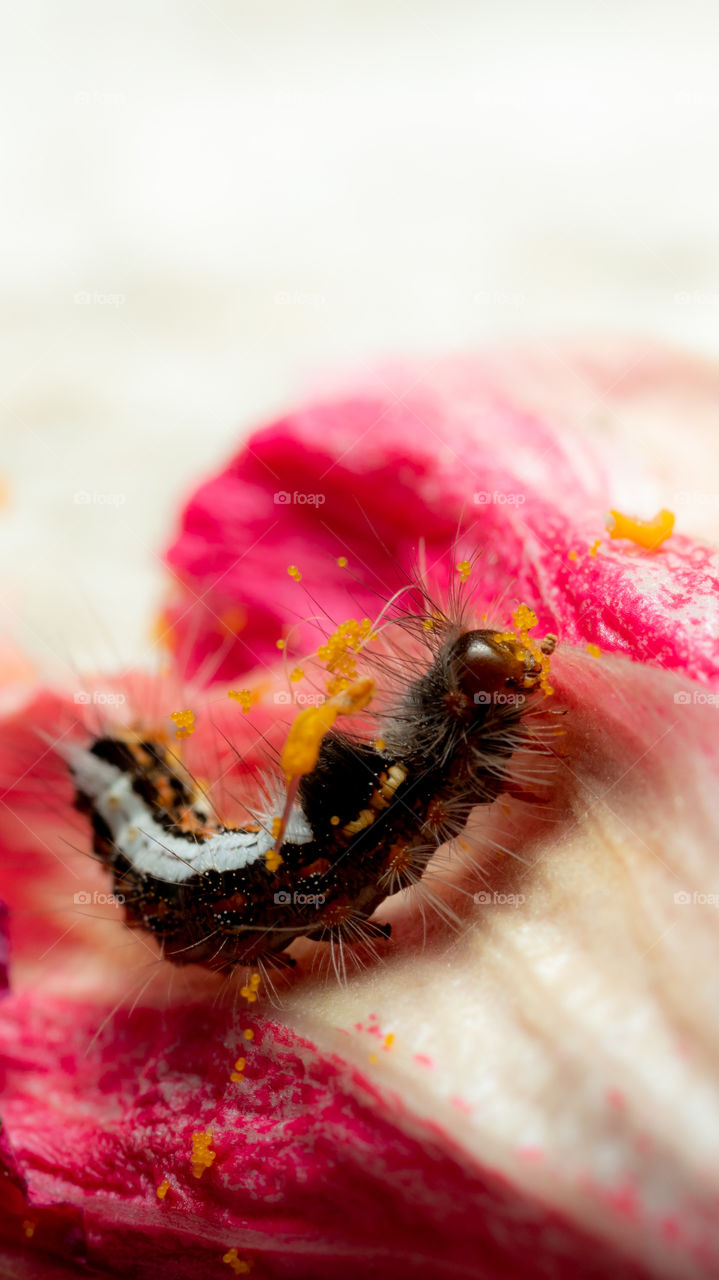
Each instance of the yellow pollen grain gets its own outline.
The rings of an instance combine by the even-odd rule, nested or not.
[[[252,1262],[239,1257],[238,1252],[236,1248],[230,1248],[222,1257],[222,1262],[228,1265],[235,1275],[250,1274],[252,1267]]]
[[[368,1054],[369,1063],[376,1064],[379,1060],[377,1055],[373,1053]]]
[[[243,1035],[246,1040],[250,1041],[254,1039],[255,1033],[253,1029],[249,1028],[244,1031]]]
[[[601,656],[601,648],[596,644],[591,642],[586,645],[586,650],[592,657],[597,658]]]
[[[272,848],[265,853],[265,864],[268,871],[272,873],[276,872],[283,863],[284,859],[276,849]]]
[[[674,529],[675,515],[670,511],[662,508],[652,520],[645,521],[611,509],[604,520],[611,539],[621,538],[626,539],[648,550],[654,550],[670,537]]]
[[[254,1003],[257,999],[258,991],[261,981],[261,977],[259,973],[255,973],[250,976],[248,984],[240,989],[240,995],[250,1003]]]
[[[337,826],[340,822],[340,818],[336,815],[330,816],[330,825]]]
[[[22,1229],[26,1238],[31,1239],[35,1233],[36,1223],[26,1218],[22,1223]]]
[[[201,1178],[205,1170],[210,1168],[216,1157],[216,1153],[211,1148],[213,1135],[211,1130],[194,1132],[192,1139],[192,1151],[191,1160],[193,1175],[197,1179]]]
[[[367,706],[374,692],[374,683],[369,677],[352,682],[345,690],[339,691],[319,707],[309,707],[301,710],[291,727],[281,754],[281,764],[288,780],[302,776],[310,772],[316,765],[322,740],[326,734],[333,726],[338,716],[352,714],[362,710]]]
[[[298,582],[301,581],[302,576],[300,571],[296,565],[290,565],[287,570],[289,576]]]
[[[386,746],[386,741],[380,737],[375,740],[374,746],[377,751],[383,751]]]
[[[367,639],[374,639],[371,619],[365,618],[359,622],[355,619],[349,619],[340,625],[336,630],[318,650],[318,655],[332,678],[328,683],[328,694],[332,696],[343,690],[357,677],[356,664],[356,654]]]
[[[384,1038],[384,1045],[385,1049],[389,1050],[393,1045],[395,1037],[393,1033],[388,1033]]]
[[[186,710],[170,713],[170,717],[176,725],[176,731],[175,736],[179,739],[188,737],[196,730],[194,713],[187,708]]]
[[[467,560],[463,560],[457,564],[456,568],[462,581],[467,581],[471,573],[471,563]]]
[[[229,698],[240,703],[242,710],[245,714],[249,712],[252,704],[253,696],[251,691],[247,689],[241,690],[228,690],[228,696]]]
[[[429,630],[433,629],[435,624],[434,619],[430,617],[423,618],[423,627],[425,630]]]
[[[290,674],[289,679],[293,682],[298,682],[303,679],[305,673],[303,669],[297,666]]]
[[[337,565],[341,568],[347,567],[348,562],[346,556],[341,556],[337,558]]]
[[[168,1179],[165,1177],[156,1189],[156,1195],[159,1200],[164,1200],[167,1194],[170,1189],[171,1185]]]
[[[572,550],[568,554],[568,558],[573,561],[577,561],[578,557],[576,552]]]
[[[529,631],[537,625],[538,620],[536,612],[525,604],[520,604],[512,615],[512,621],[519,634],[520,641],[531,653],[541,670],[538,683],[545,696],[549,696],[554,692],[553,688],[549,683],[550,661],[549,655],[543,652],[538,641],[529,636]]]
[[[276,646],[278,650],[284,650],[286,647],[286,641],[283,639],[278,639],[276,642]]]
[[[598,550],[601,545],[602,539],[596,539],[590,546],[588,550],[591,556],[596,556]]]

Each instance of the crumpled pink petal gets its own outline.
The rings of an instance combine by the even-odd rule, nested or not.
[[[575,393],[572,377],[530,368],[534,381],[519,368],[507,371],[507,361],[449,359],[429,367],[387,368],[380,377],[313,402],[254,434],[226,469],[200,487],[187,506],[180,534],[168,553],[181,590],[169,614],[193,669],[220,647],[225,654],[217,675],[227,678],[276,656],[274,645],[288,623],[313,611],[286,568],[296,563],[311,594],[339,622],[359,607],[371,616],[378,611],[377,591],[385,598],[407,581],[404,576],[424,538],[428,565],[443,563],[459,529],[457,559],[467,550],[483,552],[473,582],[478,611],[487,610],[510,589],[510,598],[533,601],[541,630],[556,632],[564,643],[595,643],[605,650],[681,672],[715,687],[719,670],[719,556],[715,546],[688,538],[680,527],[669,541],[654,553],[607,537],[603,517],[626,489],[642,490],[639,466],[626,462],[623,477],[602,442],[556,413],[556,400]],[[247,622],[228,651],[224,617],[241,606]],[[554,415],[543,419],[533,407],[541,371],[555,396],[545,394]],[[654,352],[654,385],[680,378],[668,360],[657,368]],[[357,584],[335,562],[346,555]],[[620,371],[632,366],[632,354],[623,349]],[[594,403],[613,400],[596,388]],[[595,540],[603,539],[598,554],[589,554]],[[313,635],[306,629],[299,635],[311,644]]]
[[[523,907],[467,907],[459,938],[435,925],[426,948],[404,897],[387,906],[395,931],[383,965],[352,977],[346,988],[325,987],[301,969],[280,1010],[223,1000],[212,977],[168,974],[135,997],[133,983],[149,955],[137,937],[118,947],[118,921],[82,919],[63,943],[54,911],[75,889],[84,854],[63,847],[61,864],[46,845],[57,822],[37,798],[49,775],[31,740],[34,729],[56,730],[66,706],[47,692],[6,720],[0,746],[6,815],[0,833],[13,925],[14,991],[0,1005],[8,1170],[19,1190],[0,1223],[0,1252],[10,1276],[44,1276],[84,1250],[99,1275],[231,1275],[223,1257],[234,1247],[260,1277],[451,1276],[711,1277],[719,1270],[716,1207],[717,937],[712,907],[675,905],[674,892],[707,893],[714,887],[717,751],[713,705],[697,696],[716,680],[716,640],[711,611],[715,554],[680,534],[652,557],[618,545],[584,555],[613,499],[610,471],[565,418],[570,388],[534,371],[529,392],[520,371],[484,361],[449,362],[397,402],[411,375],[318,405],[256,435],[229,470],[192,499],[172,559],[190,593],[175,611],[178,654],[191,645],[195,670],[228,639],[228,613],[244,605],[248,621],[222,666],[226,677],[257,665],[277,676],[276,640],[292,617],[308,614],[302,586],[285,575],[297,563],[311,592],[336,619],[377,609],[371,586],[384,595],[400,584],[420,535],[426,539],[428,563],[445,554],[464,510],[458,555],[480,540],[479,605],[490,605],[512,577],[511,595],[538,608],[540,624],[613,653],[598,660],[567,650],[554,662],[558,695],[571,714],[551,812],[516,812],[502,840],[530,864],[493,867],[492,887],[524,892]],[[197,1181],[190,1168],[191,1135],[212,1127],[216,1161]],[[260,763],[260,748],[236,710],[228,728],[245,759],[236,777]],[[272,485],[324,496],[322,507],[274,504]],[[524,504],[473,504],[472,492],[522,493]],[[364,588],[333,563],[354,556]],[[238,1054],[247,1060],[244,1082],[229,1080]],[[90,862],[82,887],[107,884]],[[68,1232],[42,1225],[50,1205]],[[252,719],[262,729],[274,709],[262,705]],[[155,1189],[166,1176],[171,1188],[160,1202]],[[374,532],[400,561],[394,567]]]

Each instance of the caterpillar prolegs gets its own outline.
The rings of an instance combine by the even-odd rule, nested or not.
[[[284,953],[295,938],[354,940],[358,930],[388,936],[390,926],[374,921],[374,913],[389,896],[419,881],[437,848],[462,832],[474,807],[490,804],[511,787],[510,758],[530,743],[524,720],[531,702],[548,693],[548,661],[557,639],[549,635],[541,644],[531,639],[521,607],[515,632],[468,628],[439,614],[405,621],[404,634],[422,634],[426,666],[388,700],[372,740],[334,725],[335,715],[361,708],[373,692],[372,680],[335,679],[336,691],[306,720],[304,740],[317,736],[308,765],[286,768],[285,787],[272,795],[272,812],[257,811],[250,822],[237,827],[223,824],[165,740],[138,730],[108,732],[87,745],[62,748],[76,789],[76,807],[90,819],[95,855],[112,870],[115,894],[122,896],[127,924],[153,934],[167,960],[225,971],[264,962],[291,963]]]

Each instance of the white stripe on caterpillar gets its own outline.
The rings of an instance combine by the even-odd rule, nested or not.
[[[259,831],[237,830],[220,830],[203,844],[173,834],[155,820],[149,806],[134,789],[132,776],[80,746],[62,746],[57,748],[67,761],[77,789],[91,800],[96,811],[108,825],[117,848],[140,874],[179,884],[207,871],[223,872],[243,869],[263,859],[275,843],[270,823],[264,822]],[[299,845],[312,841],[313,833],[300,809],[296,805],[287,827],[286,838]]]

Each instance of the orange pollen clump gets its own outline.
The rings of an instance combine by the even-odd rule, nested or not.
[[[261,981],[261,977],[259,973],[253,973],[249,979],[248,985],[242,987],[239,994],[248,1001],[249,1004],[257,1001],[258,991]]]
[[[466,583],[471,573],[471,565],[468,560],[464,560],[459,562],[456,567],[462,581]]]
[[[164,1200],[171,1186],[169,1181],[166,1177],[157,1188],[156,1193],[158,1199]]]
[[[601,649],[597,644],[589,642],[586,646],[586,651],[592,656],[596,658],[600,657],[601,653]]]
[[[654,550],[673,533],[675,518],[673,512],[662,508],[653,519],[646,521],[625,515],[615,510],[610,510],[605,520],[606,526],[611,538],[625,538],[646,549]]]
[[[245,1079],[243,1073],[246,1063],[245,1058],[241,1057],[236,1060],[234,1069],[230,1077],[231,1081],[236,1082],[241,1082]]]
[[[206,1169],[210,1168],[216,1157],[216,1153],[211,1150],[212,1136],[212,1130],[194,1132],[192,1139],[192,1150],[191,1161],[194,1178],[200,1179]]]
[[[372,622],[368,617],[359,622],[355,619],[350,619],[340,625],[337,629],[318,650],[318,656],[325,665],[328,672],[333,678],[328,684],[328,694],[334,695],[348,686],[349,682],[356,679],[356,656],[367,638],[373,639],[372,630]]]
[[[252,691],[245,689],[240,690],[228,690],[228,697],[240,703],[243,713],[249,713],[253,699]]]
[[[171,713],[170,717],[174,722],[177,727],[175,736],[179,739],[188,737],[195,731],[194,714],[190,709]]]
[[[273,848],[267,851],[265,855],[265,863],[267,870],[272,873],[276,872],[283,863],[284,859],[283,858],[277,849]]]
[[[374,682],[367,677],[347,685],[346,689],[339,691],[320,706],[305,708],[299,713],[291,727],[281,755],[281,764],[288,779],[296,778],[310,772],[316,765],[322,740],[340,715],[348,715],[362,710],[366,707],[374,693]]]
[[[302,576],[300,571],[296,565],[290,565],[287,571],[289,576],[298,582],[301,581]]]
[[[225,1253],[222,1258],[223,1263],[227,1264],[236,1275],[245,1274],[249,1274],[252,1268],[252,1262],[249,1260],[241,1259],[236,1248],[232,1248]]]

